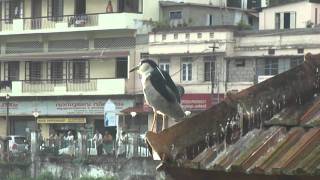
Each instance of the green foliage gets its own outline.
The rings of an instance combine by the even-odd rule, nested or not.
[[[58,179],[54,177],[54,175],[50,172],[43,172],[43,173],[38,176],[37,176],[36,180],[53,180]]]
[[[78,180],[116,180],[116,178],[114,177],[99,177],[97,178],[86,176],[82,177]]]
[[[21,179],[26,180],[31,180],[31,178],[24,177],[21,175],[19,175],[15,173],[10,173],[6,178],[5,180],[23,180]]]
[[[251,26],[247,24],[242,20],[240,20],[237,25],[238,29],[241,30],[250,30],[253,28]]]

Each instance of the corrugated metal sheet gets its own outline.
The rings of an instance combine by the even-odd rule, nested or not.
[[[154,151],[158,153],[163,160],[169,162],[178,162],[180,168],[167,164],[166,171],[175,177],[189,179],[198,177],[232,179],[232,178],[245,179],[320,179],[320,127],[318,127],[320,120],[320,80],[320,55],[315,56],[307,55],[307,61],[302,65],[234,95],[230,95],[221,103],[205,112],[165,130],[158,134],[148,132],[147,139]],[[224,133],[224,141],[217,141],[214,146],[203,149],[190,159],[181,159],[180,153],[193,146],[199,146],[199,141],[203,141],[205,135],[215,130],[219,135],[221,127]],[[220,124],[240,120],[249,124],[242,124],[242,131],[243,135],[233,146],[227,143],[227,129]],[[258,130],[254,125],[256,121],[266,122]],[[198,170],[192,171],[186,167],[192,167]],[[244,128],[248,128],[249,132],[245,134]],[[244,125],[251,125],[252,130]]]

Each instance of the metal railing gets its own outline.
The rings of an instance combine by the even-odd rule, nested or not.
[[[67,92],[80,91],[96,91],[97,89],[97,79],[88,79],[70,80],[63,79],[59,80],[43,80],[29,81],[31,80],[26,81],[22,81],[22,92],[53,92],[55,89],[55,87],[65,87]]]
[[[50,29],[54,29],[59,27],[63,28],[84,27],[98,26],[99,24],[99,15],[104,14],[128,13],[137,14],[142,14],[142,12],[129,12],[121,11],[118,12],[114,11],[116,12],[106,13],[94,13],[79,15],[75,15],[53,16],[46,16],[34,18],[27,17],[29,18],[6,19],[0,19],[0,31],[13,31],[14,27],[13,29],[14,20],[22,20],[23,24],[22,23],[23,29],[20,30],[29,30]]]
[[[94,156],[105,155],[124,158],[141,157],[150,157],[151,155],[144,140],[138,135],[128,134],[125,138],[109,141],[103,141],[101,145],[102,153],[98,155],[98,146],[96,141],[92,138],[87,139],[87,138],[83,141],[79,139],[79,137],[74,136],[73,140],[68,140],[68,137],[65,136],[46,139],[39,139],[40,144],[39,149],[41,154],[45,155],[48,154],[52,154],[56,156],[68,155],[77,157],[82,156],[81,150],[80,146],[85,147],[86,155],[89,156]],[[80,143],[87,143],[84,145]]]
[[[97,26],[98,24],[98,14],[89,14],[87,15],[72,15],[57,17],[47,17],[31,18],[27,18],[23,19],[24,23],[24,30],[49,29],[53,29],[56,28],[58,23],[63,23],[68,27],[82,27]]]

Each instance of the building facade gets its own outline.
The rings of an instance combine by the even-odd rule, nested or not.
[[[136,56],[136,38],[137,34],[149,32],[150,27],[148,23],[151,19],[156,22],[159,18],[159,1],[127,0],[94,1],[78,0],[10,0],[1,2],[1,21],[0,40],[1,44],[0,67],[1,92],[2,100],[1,104],[0,135],[13,134],[25,135],[31,130],[39,129],[46,139],[53,132],[59,132],[64,133],[70,129],[75,131],[85,127],[92,135],[94,129],[104,131],[104,104],[109,98],[115,103],[117,111],[120,115],[121,110],[134,106],[140,98],[136,98],[134,90],[134,79],[127,71],[134,66],[135,59],[140,57]]]

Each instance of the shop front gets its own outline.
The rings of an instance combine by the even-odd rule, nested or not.
[[[108,99],[68,99],[61,99],[53,100],[55,99],[31,100],[19,100],[11,101],[8,113],[8,118],[11,123],[11,134],[18,134],[25,135],[32,130],[40,130],[44,139],[47,139],[54,133],[64,134],[70,130],[74,133],[83,128],[88,132],[89,136],[93,135],[95,129],[104,129],[103,125],[104,117],[104,106]],[[134,99],[114,98],[110,98],[116,105],[116,113],[120,113],[120,111],[134,105]],[[0,113],[5,119],[6,115],[6,108],[0,109]]]

